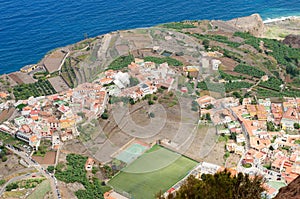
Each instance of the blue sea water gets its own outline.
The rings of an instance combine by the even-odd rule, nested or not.
[[[158,24],[174,21],[180,21],[188,19],[221,19],[226,20],[237,17],[258,13],[265,19],[286,16],[300,15],[300,0],[221,0],[188,0],[188,1],[176,0],[75,0],[0,0],[0,74],[7,73],[18,70],[22,66],[38,62],[49,50],[79,41],[84,38],[84,33],[87,33],[90,37],[116,30],[127,29],[152,26]]]

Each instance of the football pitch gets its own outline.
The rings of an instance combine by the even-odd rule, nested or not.
[[[108,184],[114,188],[117,191],[124,195],[129,194],[131,198],[140,199],[154,198],[155,194],[161,191],[164,193],[176,183],[187,175],[189,171],[193,169],[198,163],[194,161],[157,145],[156,145],[145,153],[124,169],[118,174],[110,180]]]

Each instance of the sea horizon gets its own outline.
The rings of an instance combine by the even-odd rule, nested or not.
[[[164,23],[187,20],[228,20],[234,18],[248,16],[255,13],[260,14],[265,23],[281,20],[291,17],[300,17],[300,2],[295,1],[294,3],[281,0],[275,0],[271,2],[263,2],[260,0],[252,0],[250,4],[246,2],[240,2],[236,0],[232,2],[224,2],[221,0],[215,0],[212,2],[201,2],[193,1],[192,5],[187,2],[166,3],[156,2],[152,5],[146,0],[140,1],[136,0],[126,3],[114,0],[114,6],[102,0],[94,2],[83,0],[67,3],[51,0],[41,3],[36,0],[25,3],[25,8],[21,1],[16,1],[15,6],[2,0],[0,0],[0,10],[2,14],[0,18],[0,75],[17,71],[22,67],[29,64],[34,64],[43,58],[46,53],[56,48],[67,46],[80,41],[84,39],[84,34],[87,33],[89,37],[93,37],[114,31],[155,26]],[[228,6],[225,12],[219,5],[220,3]],[[186,6],[187,11],[177,12]],[[90,9],[82,8],[81,5],[84,5]]]

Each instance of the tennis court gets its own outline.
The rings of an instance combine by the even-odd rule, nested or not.
[[[148,148],[149,147],[136,143],[134,143],[131,145],[115,157],[115,158],[128,164],[135,160],[138,157],[144,153]]]
[[[164,192],[170,188],[176,183],[185,177],[198,163],[188,158],[169,150],[157,145],[156,145],[149,150],[125,168],[114,177],[107,183],[117,191],[121,193],[127,193],[132,197],[130,198],[141,199],[154,198],[155,194],[159,192],[160,190]]]

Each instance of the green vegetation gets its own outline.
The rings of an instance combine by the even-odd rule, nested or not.
[[[198,164],[192,160],[182,156],[169,150],[162,147],[156,145],[151,149],[145,153],[109,181],[109,185],[111,185],[115,190],[120,191],[124,191],[131,194],[131,198],[144,198],[142,199],[154,198],[155,194],[159,191],[165,192],[166,191],[177,182],[187,175],[188,171],[189,171]]]
[[[173,23],[162,24],[161,26],[168,29],[173,29],[180,30],[190,28],[195,28],[197,27],[191,24],[188,24],[184,22],[171,22]]]
[[[271,169],[271,164],[270,163],[268,164],[263,165],[263,167],[264,167],[269,170]]]
[[[16,138],[15,137],[1,131],[0,132],[0,140],[2,140],[2,142],[6,144],[10,144],[14,146],[15,147],[16,147],[26,144],[25,142]]]
[[[242,88],[249,88],[254,85],[252,83],[240,81],[241,82],[235,82],[227,83],[225,84],[225,88],[226,92],[228,92],[233,90],[237,90],[238,88],[238,90]]]
[[[220,76],[222,79],[229,81],[243,79],[243,77],[241,76],[237,77],[239,76],[236,76],[228,74],[221,70],[219,70]]]
[[[244,88],[249,88],[254,84],[252,84],[248,82],[241,81],[237,82],[225,83],[227,84],[219,83],[215,83],[207,82],[201,81],[203,82],[198,82],[197,87],[203,90],[207,90],[215,92],[224,92],[224,91],[228,92],[230,91],[239,89]]]
[[[120,103],[118,102],[123,102],[124,104],[128,104],[130,102],[130,98],[128,97],[120,97],[112,96],[110,97],[109,98],[109,103],[111,104]]]
[[[280,92],[271,90],[261,89],[263,88],[259,88],[256,90],[257,92],[258,97],[264,98],[269,97],[300,97],[300,92],[297,90],[287,90]]]
[[[228,157],[229,159],[230,153],[229,151],[228,151],[226,151],[223,158],[224,158],[225,162]]]
[[[11,190],[19,188],[18,184],[16,183],[11,183],[6,186],[6,191],[11,191]]]
[[[271,89],[276,91],[280,91],[281,90],[280,85],[284,84],[282,83],[284,82],[280,79],[273,77],[271,77],[267,80],[269,81],[261,82],[260,82],[259,86]]]
[[[228,37],[220,35],[203,34],[198,34],[196,33],[191,35],[195,37],[198,39],[203,40],[201,41],[207,40],[211,40],[227,44],[228,46],[236,48],[240,46],[241,44],[242,43],[234,42],[229,40]],[[205,49],[207,45],[207,41],[204,46],[205,46]]]
[[[0,157],[2,161],[2,162],[6,162],[7,160],[8,151],[4,146],[0,146]]]
[[[169,64],[167,65],[174,66],[183,66],[183,63],[173,58],[169,57],[161,57],[163,58],[158,57],[146,56],[148,57],[144,57],[144,61],[146,62],[148,61],[153,62],[157,64],[161,64],[166,62]]]
[[[242,56],[239,54],[235,52],[230,51],[226,49],[219,49],[219,47],[216,47],[216,49],[211,48],[213,49],[211,50],[221,50],[224,56],[232,59],[240,63],[242,62]]]
[[[196,101],[192,101],[191,110],[197,112],[199,110],[199,106],[197,102]]]
[[[253,166],[249,163],[248,163],[241,165],[245,168],[251,168]]]
[[[61,72],[61,77],[63,78],[70,88],[74,88],[75,87],[76,75],[74,69],[71,65],[71,58],[68,57],[65,61],[62,67]]]
[[[139,84],[139,80],[137,78],[131,77],[130,78],[130,82],[129,86],[131,87],[135,86]]]
[[[45,80],[47,75],[50,73],[46,72],[36,72],[35,74],[34,72],[33,78],[36,79],[41,80]]]
[[[278,63],[284,66],[286,66],[286,72],[294,77],[298,77],[296,76],[300,74],[299,64],[300,62],[300,49],[292,48],[287,45],[284,44],[277,40],[262,38],[259,39],[255,37],[248,33],[236,32],[234,35],[245,39],[245,43],[247,43],[257,49],[260,50],[259,46],[259,42],[262,41],[264,42],[264,46],[268,49],[265,53],[272,56],[276,59]]]
[[[105,120],[109,118],[108,112],[106,108],[104,112],[101,116],[101,118]]]
[[[260,78],[265,75],[265,72],[262,71],[252,66],[251,66],[244,64],[241,64],[237,65],[234,69],[234,71],[240,73]]]
[[[221,135],[218,137],[218,142],[227,142],[229,140],[229,136],[227,135],[223,135],[225,134]]]
[[[224,92],[225,90],[225,85],[222,83],[214,83],[202,81],[200,82],[198,82],[197,87],[198,88],[202,89],[203,90],[207,90],[215,92]]]
[[[117,70],[118,70],[128,67],[129,64],[134,61],[134,59],[133,55],[129,54],[131,55],[125,56],[121,56],[114,60],[108,67],[108,69]]]
[[[272,131],[270,132],[275,131],[277,130],[273,122],[269,121],[267,121],[267,131]]]
[[[176,199],[197,198],[214,199],[218,198],[223,199],[238,199],[242,198],[261,199],[264,189],[262,185],[264,181],[261,177],[257,176],[250,178],[249,175],[240,173],[236,176],[232,176],[231,173],[226,170],[225,171],[219,172],[213,175],[211,174],[202,174],[201,179],[197,179],[192,175],[189,176],[186,181],[176,193],[176,197],[169,196],[168,199]]]
[[[53,173],[55,169],[55,167],[53,166],[48,166],[47,169],[48,172]]]
[[[50,182],[47,180],[43,181],[41,184],[40,183],[31,195],[29,195],[28,199],[31,199],[44,198],[44,197],[47,193],[51,191],[51,189]]]
[[[6,183],[6,180],[2,179],[0,181],[0,186]]]
[[[48,150],[48,149],[51,145],[51,141],[49,140],[42,140],[40,145],[38,149],[38,150],[33,153],[34,156],[39,156],[44,157]]]
[[[19,111],[22,111],[23,108],[27,106],[27,104],[22,104],[24,103],[20,104],[16,107]]]
[[[29,188],[34,188],[43,181],[46,179],[44,178],[38,178],[36,179],[29,179],[23,180],[8,184],[6,187],[6,191],[10,191],[14,189],[20,188],[31,189]]]
[[[39,81],[34,83],[28,84],[23,84],[13,87],[13,93],[16,99],[16,100],[27,99],[32,96],[36,97],[40,96],[44,96],[49,95],[57,93],[56,92],[48,80],[37,80]]]
[[[92,199],[96,198],[103,199],[103,193],[110,189],[106,187],[101,185],[101,182],[96,178],[91,179],[93,180],[89,180],[86,175],[85,166],[84,166],[86,162],[87,158],[83,156],[75,154],[68,154],[67,157],[67,163],[66,168],[62,168],[62,166],[58,167],[56,167],[56,171],[55,175],[57,179],[63,181],[67,183],[71,183],[78,182],[82,184],[85,188],[85,190],[79,190],[75,192],[75,195],[80,199]]]
[[[247,33],[241,32],[235,32],[234,35],[235,36],[243,38],[245,40],[244,43],[250,45],[256,49],[258,51],[260,51],[260,47],[259,42],[260,44],[260,39],[257,38]]]
[[[210,40],[208,39],[203,39],[202,42],[202,44],[206,50],[208,50],[210,42]]]

